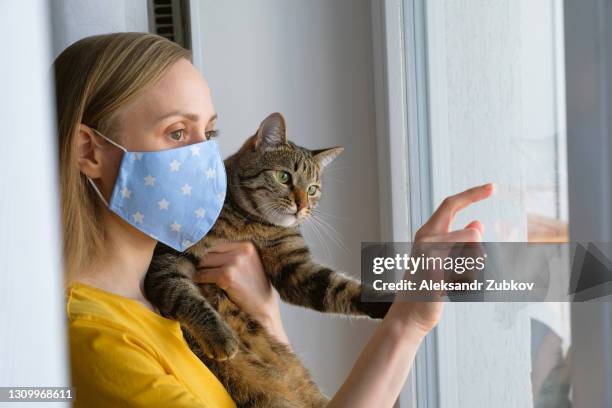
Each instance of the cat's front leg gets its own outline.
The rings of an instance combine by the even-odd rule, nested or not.
[[[274,259],[273,265],[267,264],[267,268],[273,285],[279,293],[282,299],[290,303],[311,308],[318,311],[332,313],[360,315],[366,315],[373,318],[383,318],[386,314],[393,299],[393,294],[386,292],[380,292],[360,282],[332,269],[313,262],[306,246],[298,246],[294,243],[291,248],[287,247],[286,253],[272,255],[268,254],[267,259]]]
[[[166,253],[154,256],[144,282],[144,289],[145,295],[150,302],[157,307],[163,316],[179,321],[183,325],[188,328],[202,350],[209,358],[217,360],[225,360],[233,357],[238,350],[239,344],[238,337],[201,293],[198,287],[192,280],[195,267],[192,260],[175,253]]]

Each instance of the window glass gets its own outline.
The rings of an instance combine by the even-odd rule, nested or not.
[[[490,182],[497,183],[497,192],[493,199],[477,204],[459,215],[454,226],[459,228],[477,218],[486,226],[485,241],[544,242],[568,242],[568,215],[562,1],[558,0],[473,0],[467,1],[441,0],[425,2],[427,88],[432,200],[437,205],[445,197],[472,186]],[[448,304],[438,330],[440,401],[442,407],[560,407],[569,402],[568,382],[570,334],[569,303],[464,303]],[[566,257],[561,253],[556,261],[560,267],[568,266]]]

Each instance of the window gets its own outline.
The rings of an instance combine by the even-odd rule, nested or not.
[[[425,19],[428,112],[432,203],[437,204],[445,197],[468,187],[492,181],[498,186],[495,198],[460,213],[455,225],[456,229],[478,217],[486,226],[484,241],[523,241],[555,242],[568,240],[567,185],[562,2],[555,0],[538,1],[511,0],[498,2],[481,1],[459,2],[450,1],[426,2]],[[569,383],[567,355],[570,344],[570,312],[568,303],[449,303],[438,332],[440,407],[527,407],[544,405],[544,399],[569,400],[568,390],[559,385],[552,396],[544,382]]]
[[[608,7],[591,0],[583,8],[558,0],[451,1],[381,0],[373,4],[374,50],[379,50],[377,119],[385,124],[378,129],[385,135],[378,148],[390,158],[388,187],[392,198],[389,239],[401,240],[395,230],[409,224],[414,232],[446,196],[489,181],[497,183],[496,196],[461,213],[453,226],[457,229],[477,218],[487,227],[484,240],[494,242],[568,242],[573,221],[572,236],[592,241],[609,240],[609,168],[589,161],[589,156],[609,161],[609,108],[599,106],[605,99],[605,86],[610,64],[604,45],[612,36],[603,16],[612,14]],[[582,307],[568,303],[448,303],[438,330],[427,338],[418,356],[415,371],[401,398],[400,407],[511,407],[572,406],[609,406],[611,396],[605,385],[611,378],[610,351],[605,349],[606,335],[612,325],[610,306]],[[586,323],[587,309],[594,318],[588,318],[589,336],[598,338],[593,349],[586,347]],[[598,211],[603,225],[581,221],[592,211]],[[553,260],[558,268],[569,268],[570,259],[566,253]],[[577,137],[592,142],[586,150],[578,146]],[[597,367],[597,374],[585,372],[586,361]],[[571,107],[566,96],[568,86],[574,85]],[[570,113],[574,140],[567,140]],[[585,77],[598,92],[588,93]],[[568,78],[582,79],[579,85]],[[573,210],[569,209],[573,190]],[[570,371],[570,355],[574,360]],[[583,115],[586,108],[592,115]]]

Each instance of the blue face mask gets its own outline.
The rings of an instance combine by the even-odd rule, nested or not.
[[[102,137],[117,147],[124,151],[119,170],[110,201],[106,201],[93,181],[88,178],[92,186],[109,209],[142,232],[178,251],[184,251],[204,237],[214,224],[220,214],[226,194],[226,174],[219,148],[215,141],[208,141],[166,150],[149,152],[131,152],[96,131]]]

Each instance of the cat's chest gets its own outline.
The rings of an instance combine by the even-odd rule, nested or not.
[[[247,241],[251,242],[261,251],[273,243],[283,239],[288,234],[293,234],[298,233],[297,228],[288,228],[275,226],[261,223],[247,219],[243,215],[235,213],[225,206],[217,221],[211,230],[193,250],[194,255],[202,258],[210,248],[222,243]]]

